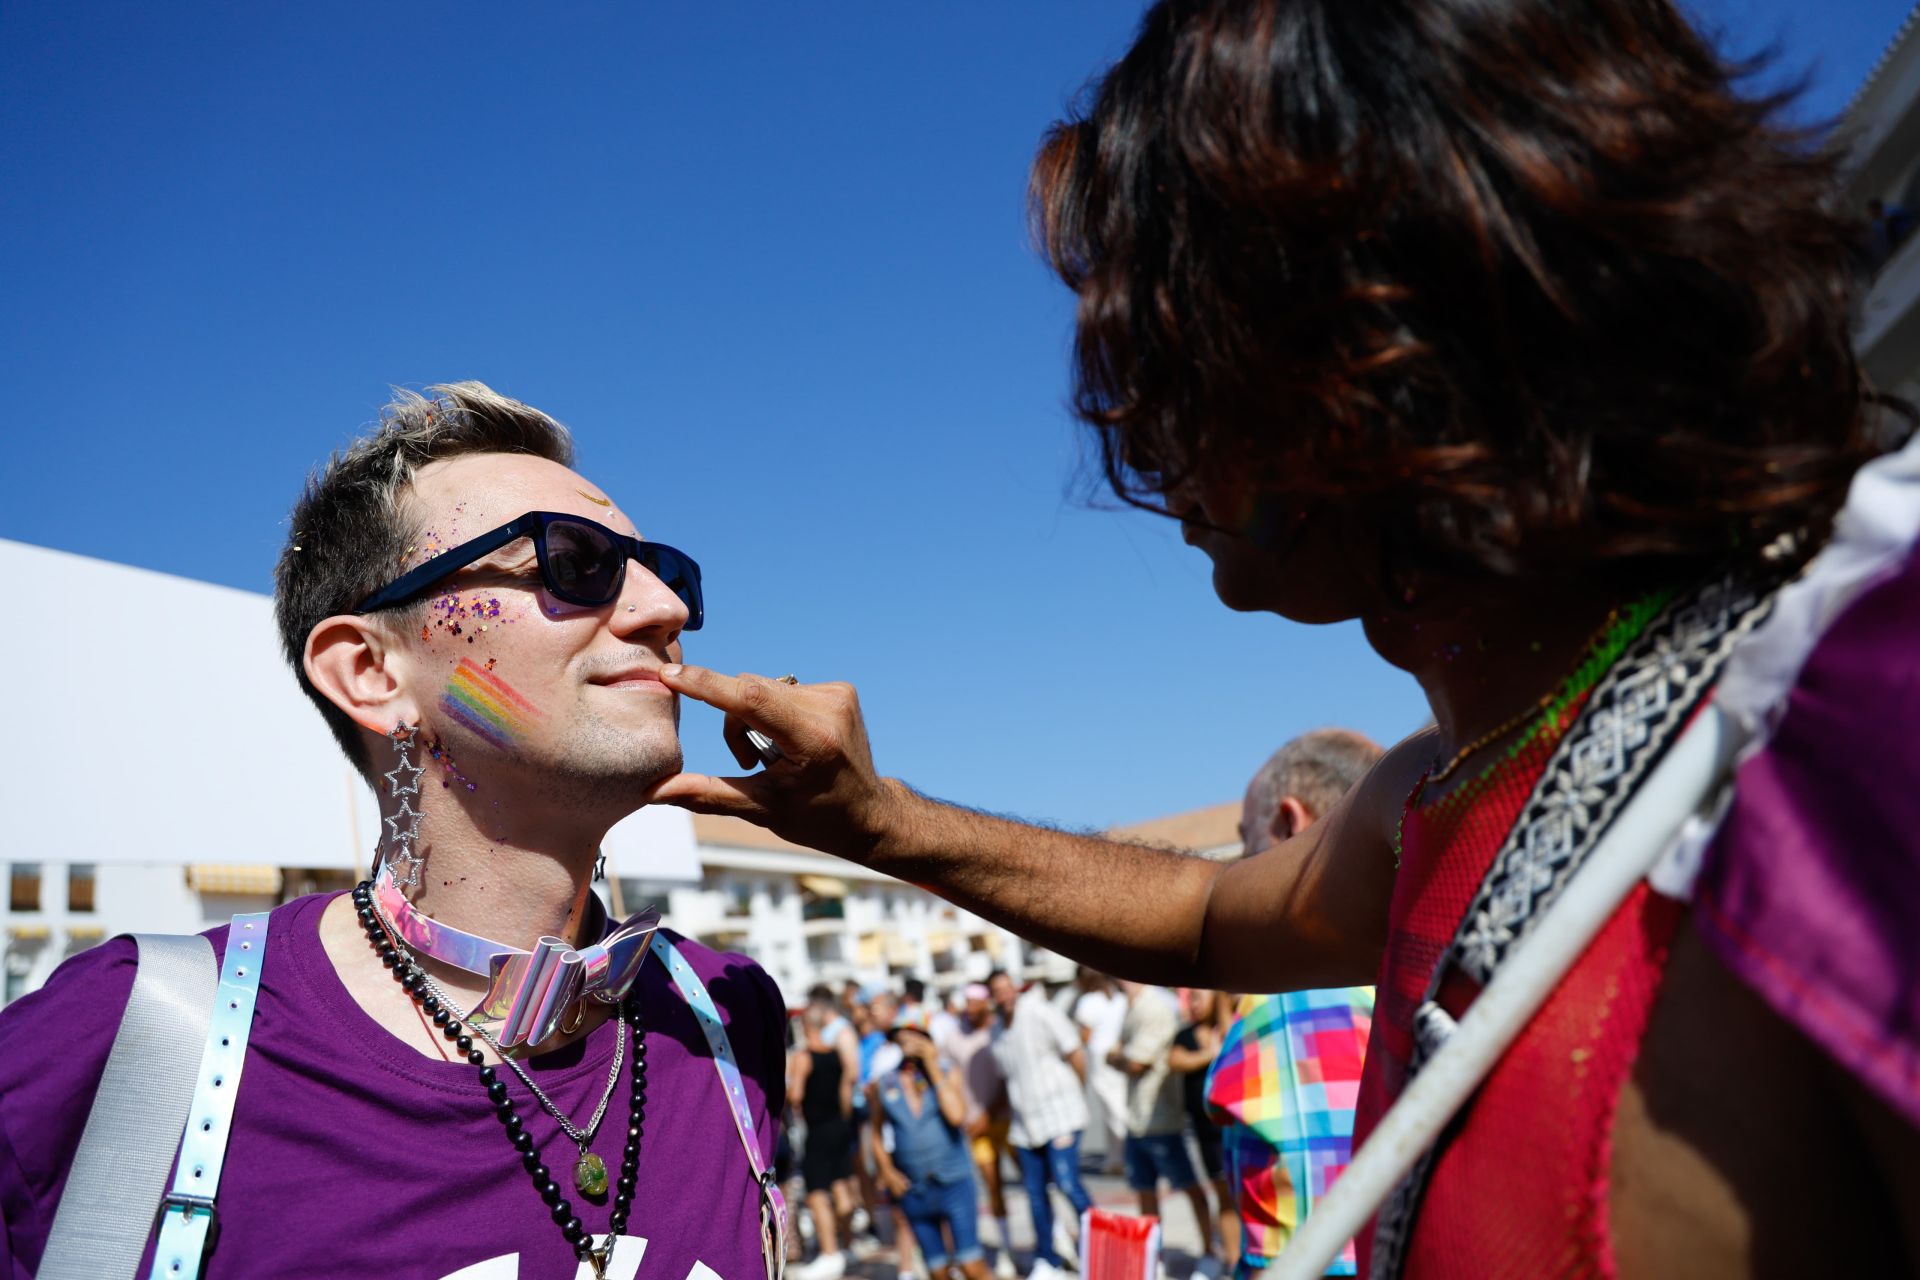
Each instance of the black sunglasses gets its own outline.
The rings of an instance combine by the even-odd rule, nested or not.
[[[623,535],[585,517],[532,510],[509,523],[433,557],[362,600],[352,611],[366,613],[408,602],[427,593],[450,574],[523,536],[532,539],[543,585],[557,600],[592,609],[615,601],[623,588],[627,560],[636,560],[676,595],[689,611],[683,630],[699,630],[704,618],[700,568],[692,558],[670,546]]]

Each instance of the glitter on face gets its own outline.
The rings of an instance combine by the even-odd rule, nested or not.
[[[576,489],[577,494],[589,501],[603,507],[611,508],[612,504],[610,499],[592,493],[582,489]]]
[[[422,640],[431,640],[431,630],[438,629],[453,637],[465,637],[470,645],[479,634],[488,631],[490,623],[510,622],[512,618],[503,618],[501,602],[498,597],[475,595],[463,599],[458,592],[448,592],[433,600],[429,606],[430,621],[422,630]]]
[[[438,704],[444,712],[493,746],[505,750],[512,748],[542,713],[500,677],[468,659],[462,658]]]
[[[447,776],[442,781],[443,788],[451,788],[456,782],[470,792],[477,791],[477,785],[461,772],[449,749],[441,742],[436,740],[428,743],[428,751],[432,760],[441,767]]]

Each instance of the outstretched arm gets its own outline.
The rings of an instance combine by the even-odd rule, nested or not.
[[[648,800],[741,817],[796,843],[830,852],[932,890],[975,913],[1067,956],[1141,981],[1258,991],[1367,982],[1377,970],[1393,873],[1392,843],[1400,805],[1430,758],[1426,745],[1397,748],[1325,820],[1257,857],[1227,866],[1179,853],[1034,826],[936,801],[876,772],[854,689],[844,684],[788,686],[756,676],[727,677],[703,668],[670,664],[661,673],[671,689],[724,710],[726,740],[743,767],[758,762],[744,731],[753,726],[773,739],[784,757],[764,771],[730,779],[683,773],[654,786]]]

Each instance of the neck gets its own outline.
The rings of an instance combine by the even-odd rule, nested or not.
[[[605,827],[586,829],[545,821],[517,823],[501,816],[511,802],[479,804],[478,793],[443,786],[428,773],[413,804],[422,814],[414,853],[423,860],[418,885],[407,894],[417,909],[445,924],[523,950],[532,950],[542,936],[559,937],[577,946],[593,940],[584,938],[592,874]],[[485,989],[486,978],[434,962],[428,963],[442,984],[477,994]],[[383,815],[400,803],[382,796]]]
[[[1445,760],[1538,704],[1576,665],[1611,612],[1630,597],[1630,593],[1584,584],[1570,585],[1560,582],[1477,582],[1437,588],[1403,607],[1381,608],[1363,620],[1370,645],[1389,662],[1413,675],[1422,687],[1438,727],[1437,758]]]

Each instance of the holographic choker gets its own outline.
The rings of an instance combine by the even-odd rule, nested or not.
[[[626,996],[639,972],[660,917],[652,906],[634,914],[599,942],[577,949],[563,939],[542,936],[532,953],[453,928],[419,911],[403,894],[390,867],[383,867],[372,886],[375,902],[401,940],[416,951],[490,980],[486,993],[465,1018],[486,1027],[503,1047],[541,1043],[557,1030],[568,1009],[585,997],[616,1005]],[[604,928],[605,915],[596,898],[588,932],[596,925]]]

